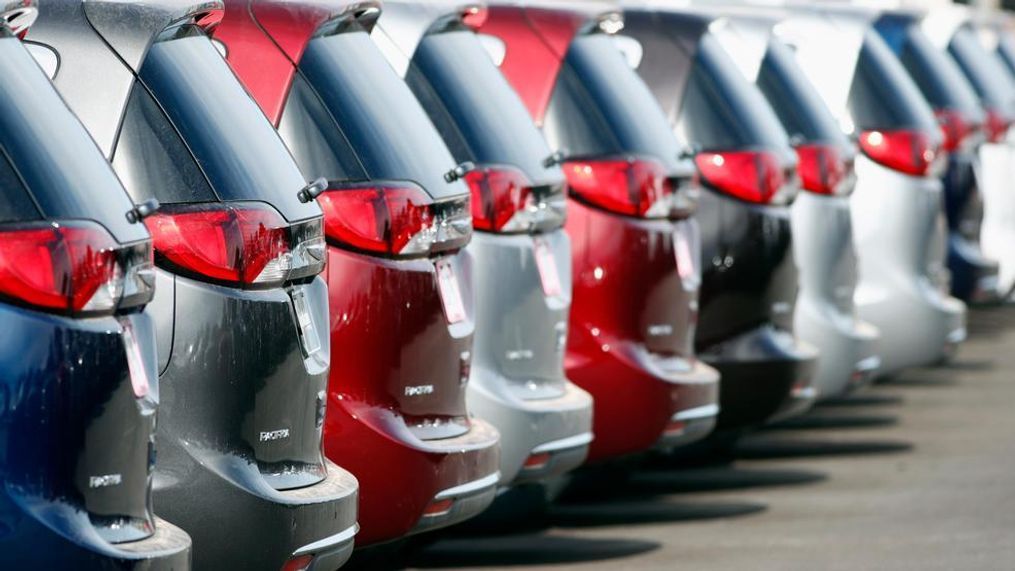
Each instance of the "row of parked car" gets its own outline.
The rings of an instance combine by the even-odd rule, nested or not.
[[[552,3],[469,5],[449,0],[39,0],[1,0],[0,10],[0,360],[0,563],[17,568],[336,569],[359,547],[381,544],[521,505],[554,501],[574,470],[626,464],[650,454],[667,461],[728,450],[745,431],[803,413],[818,400],[839,397],[878,377],[947,359],[965,337],[965,303],[1005,302],[1015,286],[1015,196],[1010,192],[1015,152],[1007,133],[1015,117],[1015,38],[1000,15],[985,21],[960,8],[885,10],[834,3]]]

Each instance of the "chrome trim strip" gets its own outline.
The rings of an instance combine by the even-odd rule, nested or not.
[[[717,416],[720,412],[720,408],[718,404],[710,404],[677,412],[671,417],[671,421],[680,421],[693,420]]]
[[[494,473],[482,478],[438,492],[434,497],[435,500],[439,500],[470,495],[496,486],[500,479],[500,471]]]
[[[294,556],[309,554],[324,548],[331,548],[335,546],[352,540],[359,531],[359,524],[357,523],[336,534],[303,546],[292,552]]]
[[[556,452],[568,449],[581,447],[590,444],[595,436],[590,432],[586,432],[577,435],[544,443],[532,449],[531,454],[536,454],[548,452]]]

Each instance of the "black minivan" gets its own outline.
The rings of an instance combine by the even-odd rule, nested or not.
[[[206,33],[224,15],[221,2],[84,1],[47,3],[27,38],[57,56],[54,83],[88,128],[135,201],[157,199],[162,206],[143,221],[152,233],[157,291],[150,307],[155,322],[162,398],[153,487],[155,507],[193,536],[195,565],[202,568],[305,567],[336,568],[349,557],[357,529],[357,482],[352,475],[324,459],[322,444],[326,387],[330,362],[326,284],[320,274],[325,267],[322,210],[305,192],[307,183],[275,130],[244,90]]]
[[[145,307],[152,299],[154,282],[151,238],[129,197],[98,149],[17,37],[37,16],[33,3],[20,1],[0,5],[0,191],[0,397],[0,568],[109,568],[188,569],[191,540],[182,530],[154,516],[150,498],[159,389],[156,367],[154,321]]]
[[[759,91],[749,84],[709,30],[713,18],[699,14],[626,9],[624,35],[637,41],[642,51],[636,69],[666,111],[673,130],[692,145],[703,186],[698,216],[702,229],[703,272],[696,346],[702,358],[721,372],[720,412],[713,444],[727,444],[744,429],[807,410],[818,395],[811,384],[818,351],[794,337],[793,326],[798,277],[794,259],[789,207],[798,192],[797,156],[780,121]]]

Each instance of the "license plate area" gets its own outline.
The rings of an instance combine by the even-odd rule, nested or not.
[[[559,297],[562,293],[562,288],[554,254],[547,241],[541,237],[533,237],[534,252],[537,268],[540,276],[542,289],[546,297]]]
[[[465,320],[466,312],[459,282],[453,265],[449,259],[435,261],[438,286],[447,324],[454,324]]]

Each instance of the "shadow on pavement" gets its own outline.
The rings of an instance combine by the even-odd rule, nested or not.
[[[944,377],[931,373],[919,371],[915,371],[910,375],[905,375],[897,377],[884,381],[884,385],[893,388],[921,388],[950,387],[955,386],[959,383],[956,379],[949,377]]]
[[[422,568],[451,567],[522,566],[579,563],[629,557],[652,551],[660,547],[659,543],[650,541],[606,538],[582,538],[557,535],[530,534],[523,535],[443,540],[427,548],[411,558],[410,566]]]
[[[830,399],[818,403],[817,409],[848,407],[899,406],[904,403],[904,398],[900,395],[866,392],[862,393]]]
[[[822,411],[813,412],[803,416],[787,420],[765,427],[766,430],[811,430],[834,429],[862,429],[893,426],[898,424],[898,417],[893,415],[878,415],[829,413]]]
[[[811,470],[787,469],[747,469],[735,466],[704,467],[681,469],[651,469],[638,472],[632,478],[632,487],[638,494],[655,495],[731,490],[766,487],[772,487],[810,484],[825,481],[828,477],[825,473]]]
[[[960,358],[946,363],[940,367],[945,370],[970,371],[989,371],[995,369],[995,362],[991,359],[969,359]]]
[[[743,440],[737,445],[736,454],[739,459],[767,459],[878,454],[909,452],[913,449],[912,443],[899,440],[877,440],[873,439],[857,440],[835,440],[775,438],[760,436],[752,436]]]
[[[767,510],[767,505],[753,502],[731,501],[669,501],[658,498],[635,500],[621,500],[591,503],[579,503],[555,505],[549,509],[547,516],[551,524],[558,527],[573,528],[649,524],[713,519],[740,516],[758,513]]]

